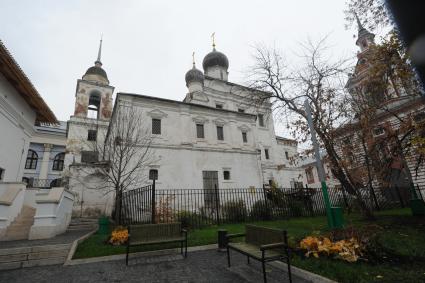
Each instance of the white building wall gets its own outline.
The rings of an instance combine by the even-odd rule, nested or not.
[[[13,182],[21,182],[30,139],[34,131],[33,127],[36,117],[36,113],[32,110],[21,96],[9,83],[1,73],[0,76],[0,128],[2,132],[8,134],[3,134],[0,140],[0,167],[4,170],[4,175],[2,181]]]

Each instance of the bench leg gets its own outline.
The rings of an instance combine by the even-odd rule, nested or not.
[[[187,238],[185,241],[185,253],[184,257],[187,258]]]
[[[180,242],[180,252],[183,257],[183,242]]]
[[[127,245],[126,250],[126,266],[128,266],[128,262],[129,252],[129,245]]]
[[[251,257],[247,256],[247,264],[250,264],[250,258]]]
[[[232,266],[231,265],[230,260],[230,253],[228,245],[226,248],[227,250],[227,255],[228,267]]]
[[[265,262],[266,261],[262,260],[262,264],[263,278],[264,283],[267,283],[266,270],[265,266]]]
[[[292,279],[291,268],[290,259],[291,253],[290,255],[290,251],[288,248],[287,253],[287,260],[288,272],[289,282],[292,283]]]

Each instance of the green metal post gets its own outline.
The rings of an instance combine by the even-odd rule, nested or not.
[[[321,184],[322,191],[324,199],[326,210],[327,220],[329,228],[333,228],[335,227],[333,219],[333,216],[330,203],[329,196],[326,183],[325,181],[322,181]]]
[[[319,147],[316,136],[316,132],[313,124],[311,110],[310,106],[306,98],[304,105],[306,112],[307,120],[309,127],[311,135],[312,144],[314,149],[316,161],[316,166],[321,183],[324,200],[325,204],[328,223],[329,228],[333,229],[334,227],[333,215],[330,202],[328,193],[323,165],[321,159]]]

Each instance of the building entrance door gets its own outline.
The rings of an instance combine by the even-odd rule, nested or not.
[[[203,171],[203,179],[204,199],[204,203],[205,209],[211,213],[216,210],[219,204],[218,183],[218,172],[216,171]]]

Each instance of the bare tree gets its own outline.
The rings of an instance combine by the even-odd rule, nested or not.
[[[306,115],[303,104],[307,98],[312,108],[313,124],[319,138],[322,147],[326,150],[333,174],[339,180],[346,191],[355,196],[360,208],[365,217],[373,218],[373,214],[364,201],[360,192],[356,186],[354,180],[345,166],[337,152],[335,140],[335,129],[351,120],[350,111],[349,95],[345,87],[350,60],[344,59],[336,59],[330,54],[325,37],[316,42],[309,40],[300,44],[302,62],[295,67],[291,67],[286,64],[281,54],[275,49],[270,49],[263,47],[257,47],[254,54],[255,64],[250,71],[249,78],[253,88],[262,91],[261,95],[253,95],[253,101],[257,104],[272,102],[275,113],[291,117],[290,121],[293,135],[304,142],[308,140],[310,134],[308,129]]]
[[[83,163],[80,167],[81,173],[70,177],[76,179],[78,184],[90,189],[101,190],[106,194],[113,193],[115,201],[114,206],[114,217],[116,221],[121,222],[121,215],[122,193],[134,187],[139,186],[147,181],[146,169],[154,160],[154,156],[152,152],[151,147],[153,140],[150,129],[143,119],[141,110],[131,105],[126,105],[118,101],[106,133],[98,130],[95,141],[88,141],[83,138],[80,139],[86,141],[82,144],[82,148],[88,149],[92,156],[88,165]],[[98,177],[98,181],[93,184],[88,182],[84,177],[88,175]],[[96,124],[93,123],[92,130],[97,131]]]

